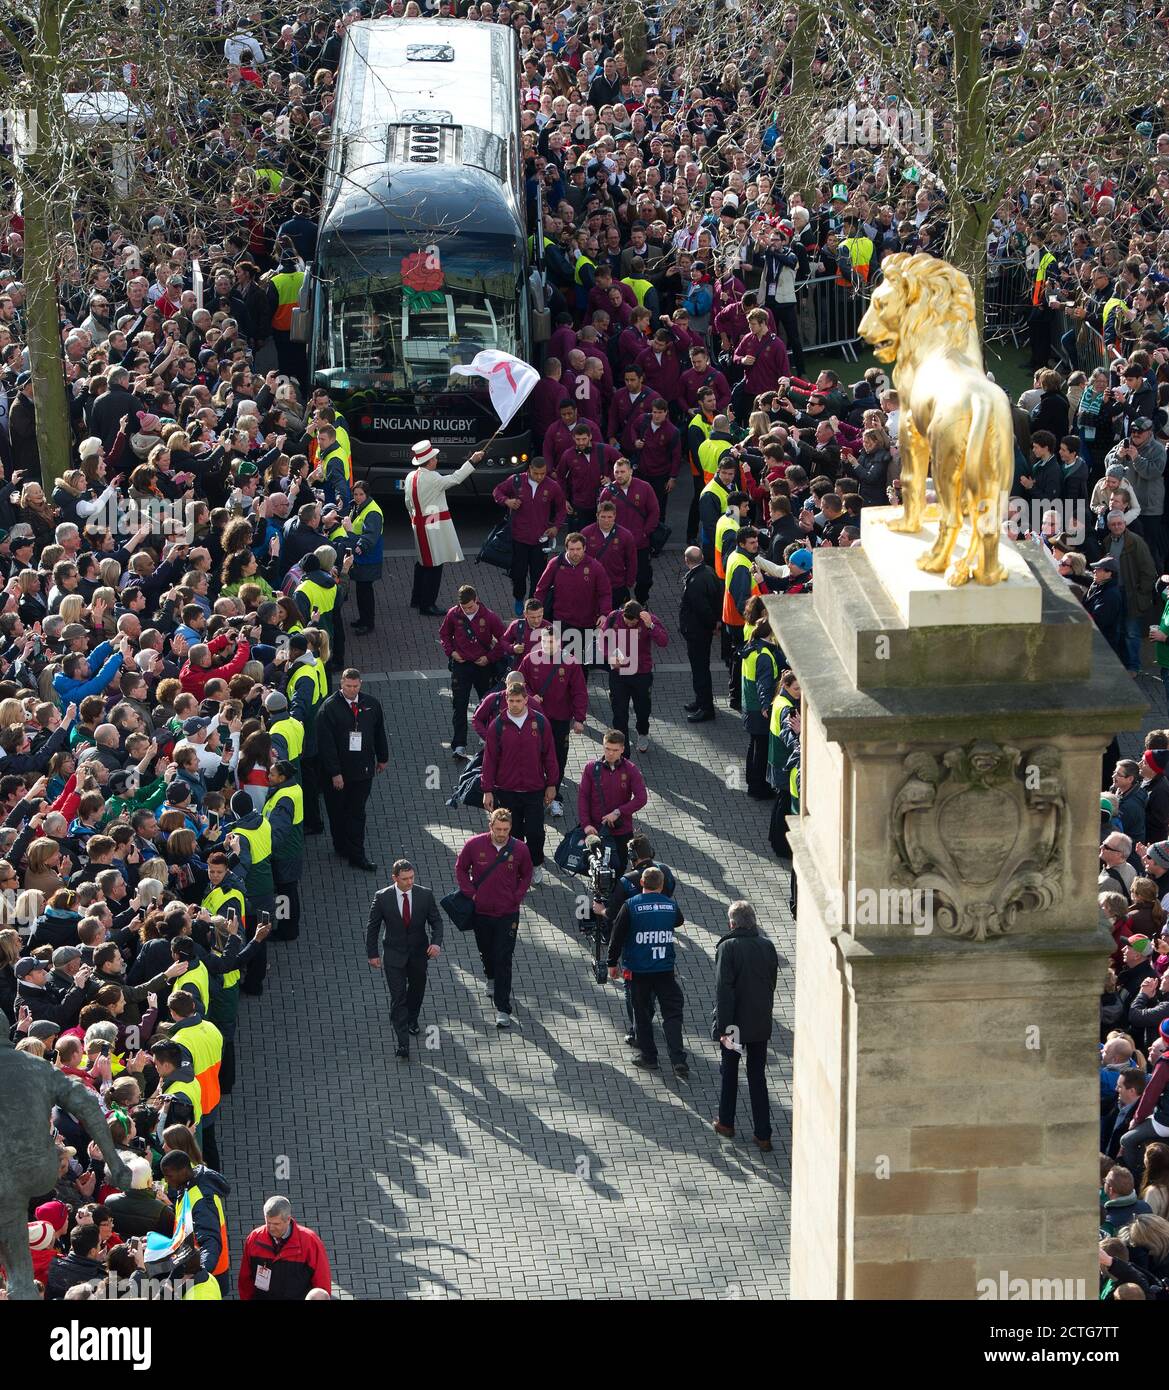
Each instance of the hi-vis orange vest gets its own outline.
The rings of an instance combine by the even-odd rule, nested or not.
[[[305,275],[304,271],[284,271],[271,276],[270,282],[277,294],[277,306],[272,316],[271,327],[277,331],[290,331],[292,320],[292,311],[296,307]]]
[[[750,571],[753,563],[752,558],[740,550],[735,550],[727,561],[722,616],[723,623],[741,629],[746,621],[733,599],[731,586],[733,577],[738,569],[745,567]],[[750,593],[754,596],[760,592],[758,585],[752,578]]]
[[[844,238],[840,244],[847,249],[853,271],[862,281],[867,282],[875,246],[870,238],[863,236]],[[850,282],[847,277],[837,271],[837,283],[846,287]]]
[[[1032,306],[1037,308],[1044,300],[1046,282],[1050,268],[1056,261],[1056,257],[1050,251],[1044,251],[1037,268],[1033,285]]]

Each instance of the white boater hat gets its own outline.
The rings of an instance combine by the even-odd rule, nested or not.
[[[434,459],[438,457],[438,451],[428,439],[412,444],[412,462],[414,466],[424,466]]]

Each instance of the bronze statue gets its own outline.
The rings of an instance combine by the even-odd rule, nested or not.
[[[52,1107],[59,1106],[79,1121],[99,1148],[105,1160],[109,1183],[128,1191],[132,1175],[115,1148],[98,1097],[82,1083],[57,1070],[45,1060],[15,1051],[5,1031],[0,1030],[0,1260],[7,1272],[9,1299],[34,1300],[37,1296],[33,1278],[28,1236],[28,1206],[30,1199],[51,1192],[57,1185],[60,1159],[49,1131]]]
[[[962,271],[930,255],[897,253],[881,261],[882,282],[877,286],[858,330],[881,362],[897,361],[892,379],[900,397],[901,518],[887,523],[893,531],[915,533],[922,527],[927,476],[932,476],[940,511],[937,541],[917,563],[925,572],[946,573],[962,524],[970,522],[971,544],[946,577],[956,587],[972,579],[989,586],[1008,577],[997,556],[1014,467],[1014,439],[1010,407],[1005,393],[986,378],[969,279]]]

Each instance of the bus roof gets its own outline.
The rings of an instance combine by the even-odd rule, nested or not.
[[[338,72],[336,105],[332,125],[335,135],[353,135],[386,124],[423,122],[476,127],[506,139],[518,129],[517,42],[512,28],[463,20],[383,19],[358,21],[348,28]]]

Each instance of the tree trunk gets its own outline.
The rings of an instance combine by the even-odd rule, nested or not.
[[[21,182],[25,240],[24,279],[26,294],[30,368],[33,381],[37,439],[45,493],[50,493],[56,480],[71,467],[71,428],[67,390],[63,372],[57,296],[57,255],[54,243],[54,221],[51,201],[45,197],[38,173],[27,168]]]
[[[822,143],[815,128],[817,105],[813,91],[812,64],[815,53],[818,13],[814,5],[803,3],[798,9],[796,26],[784,56],[793,64],[789,94],[780,102],[783,80],[777,69],[773,76],[770,97],[784,119],[781,131],[784,150],[784,182],[787,189],[801,191],[807,207],[813,206]]]
[[[644,67],[647,49],[647,31],[644,11],[635,0],[627,0],[616,26],[618,35],[622,38],[628,71],[631,76],[640,75]]]
[[[985,327],[984,308],[987,269],[986,234],[998,200],[997,181],[989,162],[987,115],[990,89],[983,77],[981,50],[981,11],[975,6],[956,6],[946,10],[952,29],[952,51],[955,86],[954,105],[955,127],[955,170],[950,195],[950,219],[946,257],[969,277],[974,295],[977,327],[981,339]]]

